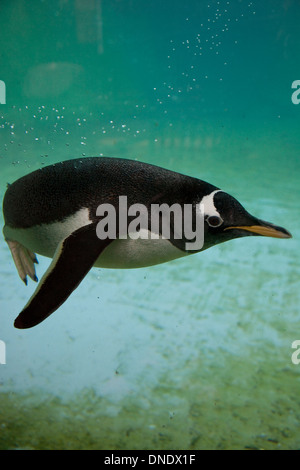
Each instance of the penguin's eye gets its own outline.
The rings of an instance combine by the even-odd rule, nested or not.
[[[217,216],[210,216],[208,217],[207,218],[207,222],[209,226],[216,228],[220,226],[223,222],[222,218]]]

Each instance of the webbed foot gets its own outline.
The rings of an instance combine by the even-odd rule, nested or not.
[[[10,240],[6,240],[9,247],[15,264],[19,275],[22,281],[27,285],[27,274],[33,281],[38,282],[38,279],[36,275],[35,268],[34,264],[38,264],[38,261],[36,255],[17,241]]]

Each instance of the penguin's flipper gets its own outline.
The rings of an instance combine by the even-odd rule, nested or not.
[[[92,267],[100,254],[113,240],[109,239],[101,240],[96,236],[96,224],[92,223],[77,230],[65,239],[59,244],[53,259],[48,269],[42,278],[36,290],[30,300],[16,319],[14,323],[15,327],[21,329],[30,328],[38,324],[44,320],[62,305],[65,301],[80,283]]]

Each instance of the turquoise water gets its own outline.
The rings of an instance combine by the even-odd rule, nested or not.
[[[300,390],[300,365],[292,364],[292,341],[300,340],[299,245],[300,106],[292,103],[292,83],[300,78],[298,62],[300,47],[298,32],[300,9],[298,1],[212,1],[154,0],[36,1],[14,0],[0,3],[1,57],[0,79],[6,83],[6,104],[0,105],[0,196],[2,201],[7,183],[42,166],[70,158],[101,156],[133,158],[201,178],[234,195],[253,215],[285,227],[293,233],[293,240],[250,237],[222,244],[207,251],[163,265],[137,270],[115,270],[93,269],[65,304],[45,322],[31,330],[15,330],[12,323],[36,288],[31,282],[27,288],[21,283],[4,240],[0,240],[0,339],[6,344],[6,365],[0,363],[0,449],[299,449]],[[41,278],[50,261],[40,256],[37,275]]]

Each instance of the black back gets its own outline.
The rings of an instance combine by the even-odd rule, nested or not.
[[[200,180],[152,165],[132,160],[101,157],[90,157],[92,158],[75,159],[48,166],[24,176],[8,187],[3,202],[3,211],[6,225],[16,228],[27,228],[45,223],[50,223],[63,220],[83,208],[89,208],[91,217],[96,220],[96,210],[99,205],[105,203],[118,204],[118,196],[127,196],[129,205],[136,203],[144,204],[147,208],[153,203],[159,204],[164,203],[171,205],[175,203],[183,204],[192,203],[215,190],[215,186]]]

